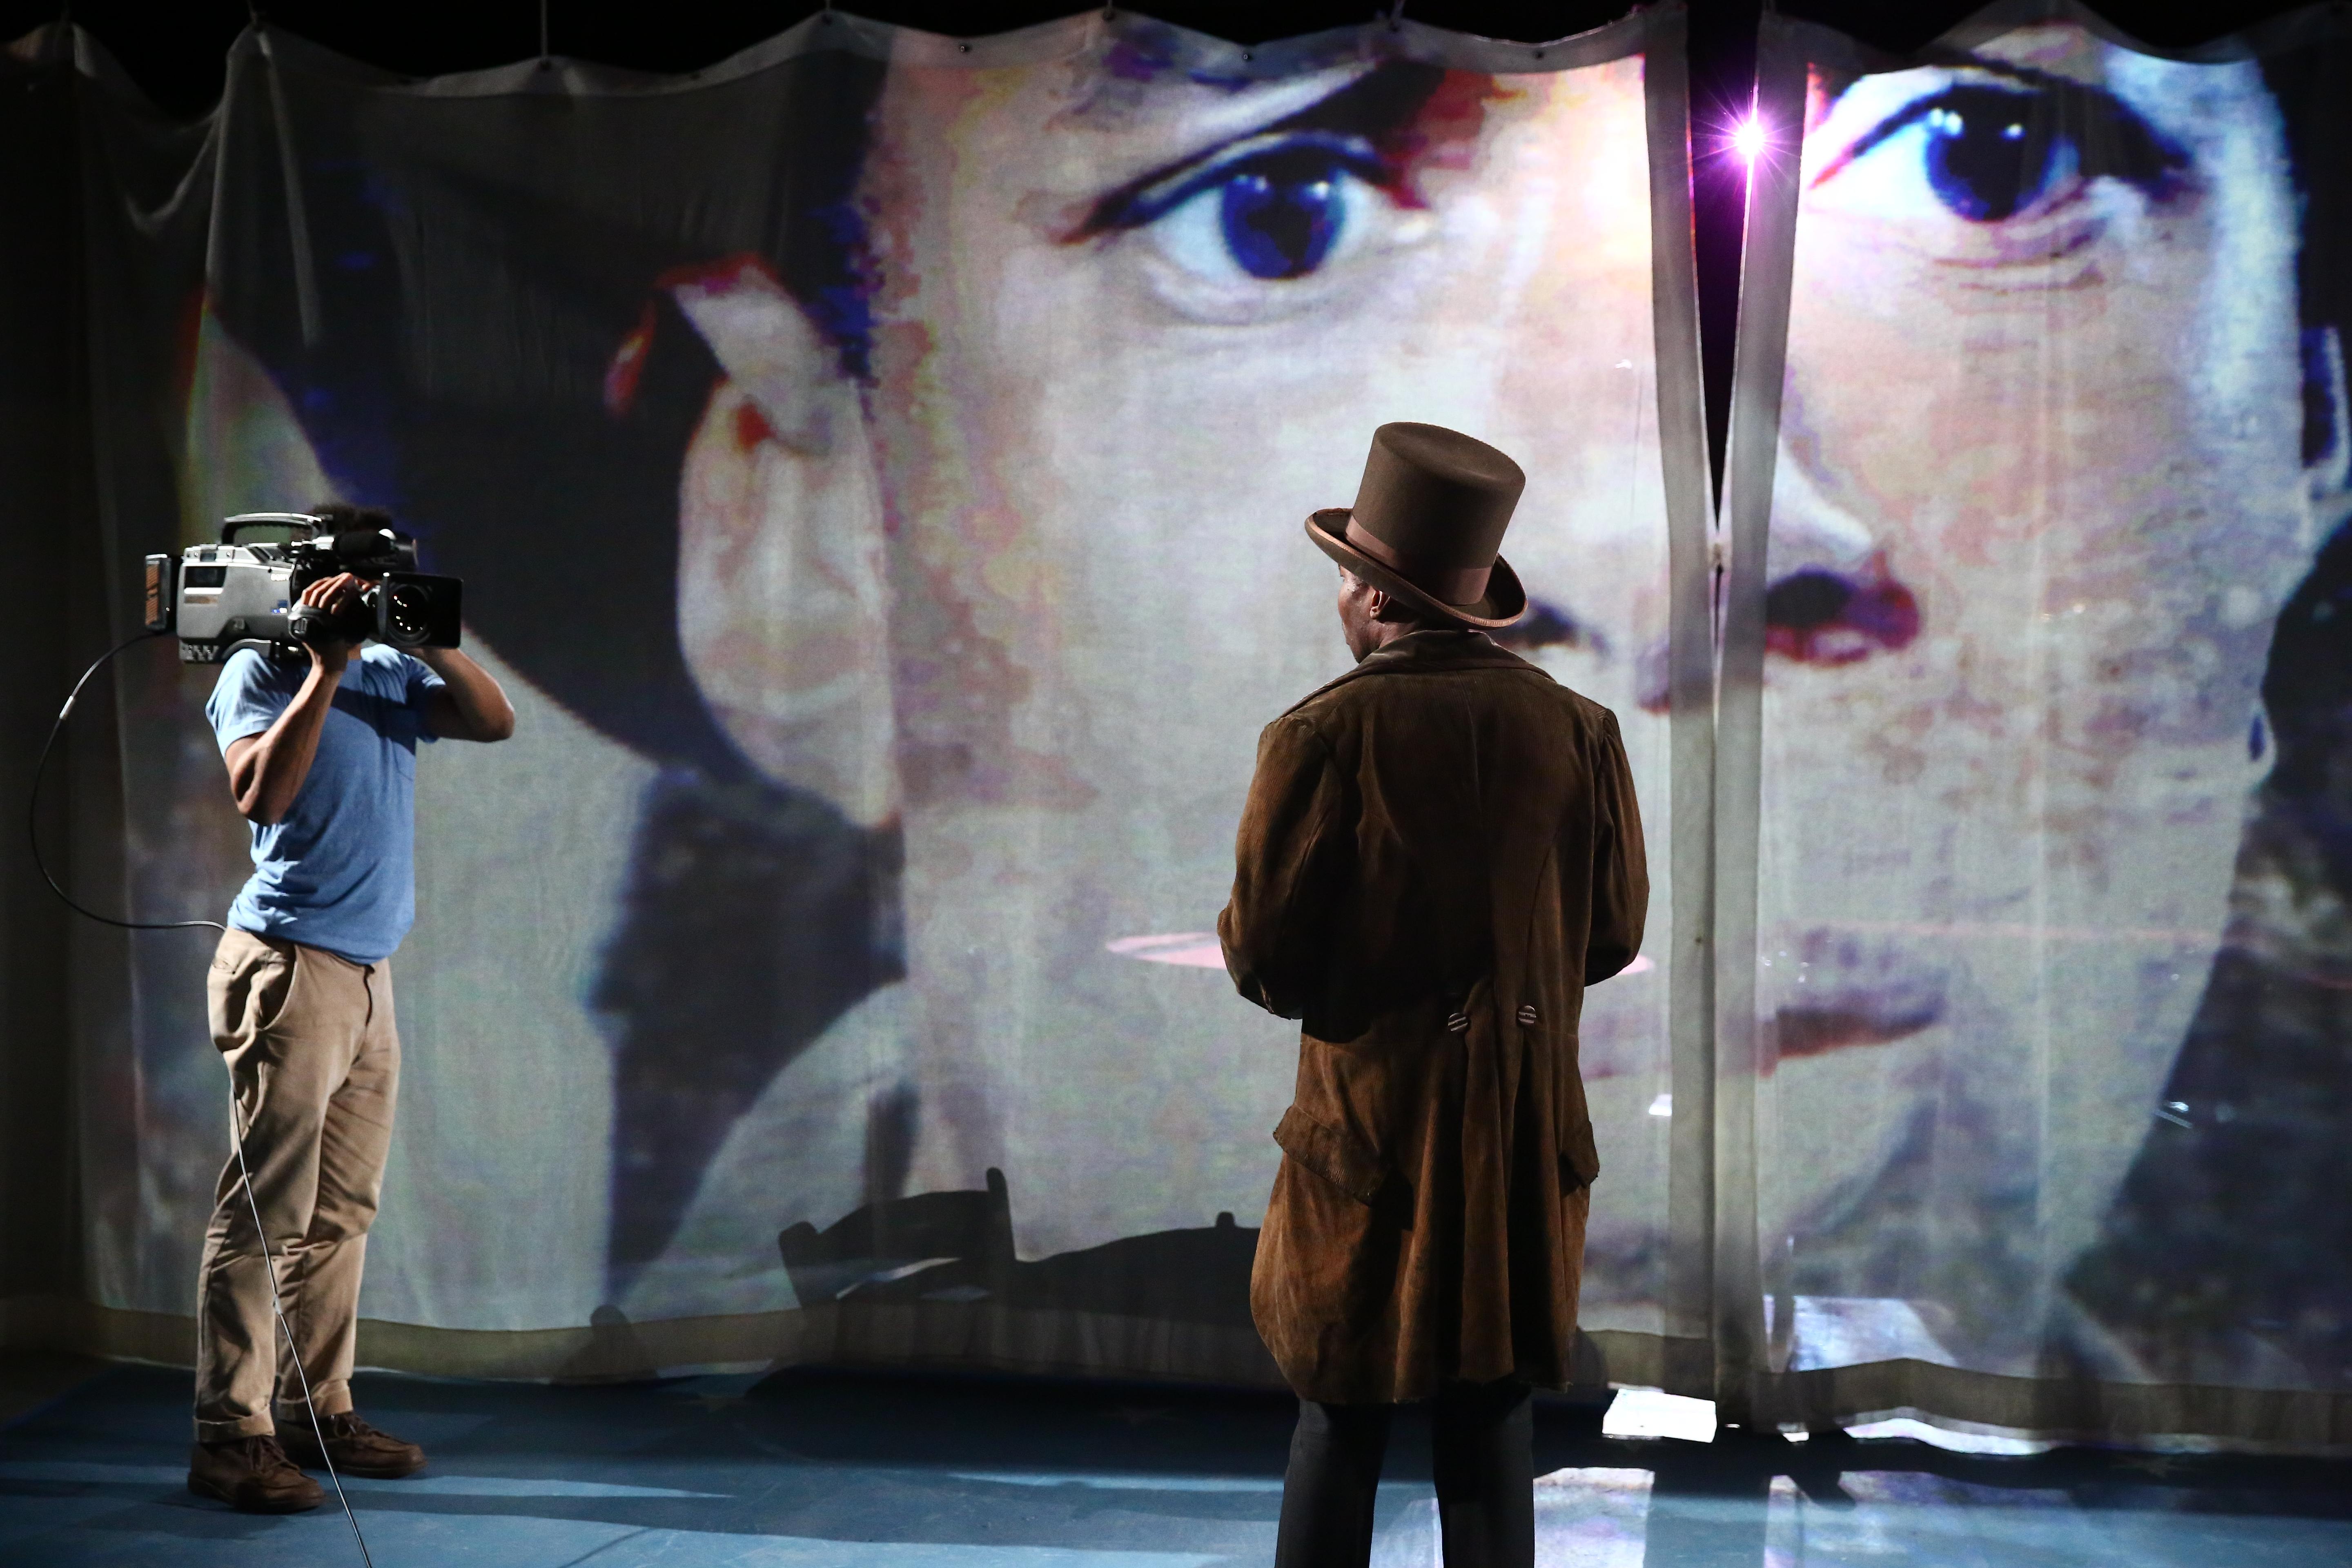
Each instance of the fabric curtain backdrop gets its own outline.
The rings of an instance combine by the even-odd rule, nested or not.
[[[1913,58],[1883,59],[1822,28],[1766,17],[1759,100],[1780,142],[1755,170],[1726,510],[1730,551],[1720,712],[1716,1329],[1722,1394],[1768,1422],[1895,1406],[2054,1434],[2203,1433],[2292,1445],[2352,1442],[2352,1237],[2344,1203],[2352,984],[2343,755],[2348,425],[2344,367],[2347,34],[2341,12],[2314,10],[2186,55],[2149,50],[2068,4],[1996,5]]]
[[[645,79],[559,60],[407,83],[263,28],[239,40],[221,109],[194,127],[158,121],[85,38],[75,68],[94,526],[121,636],[141,554],[212,539],[222,515],[339,498],[390,507],[467,591],[468,645],[509,684],[522,728],[500,749],[436,748],[418,766],[420,921],[399,958],[408,1084],[364,1300],[363,1360],[424,1371],[558,1377],[832,1359],[1271,1382],[1244,1289],[1292,1066],[1291,1032],[1234,998],[1211,937],[1257,726],[1346,664],[1304,515],[1349,500],[1372,425],[1425,418],[1495,441],[1531,474],[1509,551],[1537,605],[1510,645],[1620,715],[1643,800],[1658,897],[1643,961],[1588,1000],[1583,1059],[1600,1140],[1580,1378],[1664,1386],[1764,1426],[1899,1413],[2048,1432],[2344,1442],[2343,1031],[2331,570],[2347,442],[2331,266],[2342,26],[2318,12],[2187,59],[2140,49],[2075,11],[1996,10],[1908,61],[1768,17],[1722,561],[1711,538],[1695,327],[1681,12],[1671,5],[1540,47],[1383,24],[1244,49],[1118,12],[962,43],[827,14],[692,78]],[[14,1310],[57,1340],[184,1360],[194,1250],[225,1137],[221,1073],[202,1031],[200,937],[73,938],[87,1299]],[[217,912],[244,873],[244,840],[199,711],[214,669],[137,648],[77,739],[71,836],[80,891],[157,917]]]
[[[1637,766],[1659,889],[1651,953],[1587,1007],[1585,1060],[1609,1168],[1594,1206],[1586,1378],[1707,1384],[1704,1124],[1668,1114],[1704,1050],[1712,686],[1706,473],[1695,339],[1680,13],[1670,7],[1552,46],[1505,45],[1389,23],[1244,49],[1120,12],[962,43],[829,14],[692,78],[646,79],[558,60],[410,84],[263,28],[236,43],[220,110],[194,127],[157,122],[87,39],[79,41],[91,405],[118,635],[141,554],[212,540],[224,515],[341,499],[388,507],[467,587],[468,646],[509,683],[522,718],[509,746],[436,748],[418,763],[420,921],[398,957],[405,1100],[370,1261],[362,1358],[426,1371],[583,1376],[829,1357],[1273,1382],[1245,1295],[1296,1037],[1234,995],[1213,937],[1259,725],[1345,667],[1328,563],[1298,536],[1308,511],[1350,500],[1373,426],[1414,417],[1476,432],[1529,468],[1511,557],[1538,603],[1512,646],[1619,712]],[[205,943],[185,933],[89,946],[78,1020],[92,1342],[182,1359],[195,1249],[224,1144],[222,1077],[201,1021]],[[169,915],[216,912],[244,874],[245,843],[199,710],[215,671],[158,641],[121,662],[115,724],[124,803],[92,795],[76,842],[131,847],[110,902]]]

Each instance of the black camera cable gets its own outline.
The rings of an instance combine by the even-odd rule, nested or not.
[[[202,920],[160,922],[144,922],[122,920],[89,910],[74,900],[51,874],[42,858],[38,829],[37,802],[47,760],[84,689],[101,668],[130,647],[163,634],[142,630],[101,654],[79,678],[52,724],[37,762],[28,795],[28,831],[34,865],[54,893],[71,909],[88,918],[123,930],[169,930],[205,928],[226,932],[227,929],[222,922]]]
[[[50,873],[42,858],[38,831],[37,800],[47,762],[82,691],[100,669],[126,649],[162,634],[142,630],[100,655],[77,680],[52,725],[37,761],[28,795],[28,836],[34,864],[50,889],[68,908],[88,918],[121,929],[138,931],[207,928],[227,933],[225,923],[206,920],[148,922],[121,920],[92,910],[75,900]],[[331,1483],[367,1568],[373,1568],[372,1556],[331,1461],[299,1352],[283,1308],[276,1258],[266,1235],[247,1159],[237,1109],[233,1096],[229,1120],[234,1151],[243,1187],[264,1255],[276,1318],[301,1386],[304,1404]]]

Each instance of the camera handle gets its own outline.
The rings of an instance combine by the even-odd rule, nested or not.
[[[37,759],[28,795],[28,835],[34,864],[52,891],[74,911],[102,923],[126,930],[169,930],[208,928],[227,933],[225,923],[204,920],[156,922],[124,921],[91,910],[76,901],[56,879],[42,858],[38,832],[37,800],[47,762],[81,693],[100,669],[126,649],[163,633],[142,630],[98,656],[75,683],[51,727]],[[234,1095],[230,1108],[230,1130],[240,1179],[264,1256],[277,1323],[283,1332],[300,1384],[304,1404],[331,1479],[367,1568],[373,1568],[372,1557],[332,1464],[299,1352],[283,1310],[277,1265],[262,1220],[246,1155]],[[271,520],[281,522],[293,520],[281,516]]]
[[[253,528],[287,528],[306,530],[306,538],[316,538],[324,525],[323,520],[310,514],[284,512],[241,513],[228,518],[221,524],[220,538],[222,544],[235,544],[240,533]]]

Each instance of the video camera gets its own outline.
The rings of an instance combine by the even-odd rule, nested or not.
[[[191,546],[178,558],[156,553],[145,557],[145,626],[150,632],[178,635],[184,663],[218,663],[240,647],[252,647],[268,657],[300,657],[309,644],[335,640],[355,644],[371,639],[399,649],[459,647],[462,584],[458,578],[417,573],[414,540],[387,528],[326,532],[327,520],[306,513],[265,512],[236,515],[222,522],[220,543]],[[309,584],[345,572],[371,582],[340,616],[298,602]],[[240,542],[240,535],[260,528],[283,528],[295,536],[287,542]]]

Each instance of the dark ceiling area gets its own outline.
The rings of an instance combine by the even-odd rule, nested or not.
[[[65,13],[104,43],[157,104],[178,115],[200,114],[219,94],[226,48],[257,11],[271,24],[355,58],[414,78],[484,68],[538,56],[543,14],[552,54],[646,71],[687,72],[710,65],[799,21],[813,9],[802,0],[766,5],[541,0],[279,0],[255,7],[240,0],[83,0],[69,5],[0,0],[0,37],[15,37]],[[1243,43],[1350,26],[1389,10],[1371,0],[1161,0],[1139,8],[1160,19]],[[1584,31],[1623,16],[1627,6],[1606,0],[1408,0],[1402,13],[1414,21],[1491,37],[1539,42]],[[1782,13],[1826,24],[1889,51],[1917,47],[1979,8],[1978,0],[1794,0]],[[2297,6],[2274,0],[2114,0],[2095,8],[2131,35],[2160,47],[2188,47]],[[1082,8],[1064,0],[864,0],[845,11],[955,37],[981,37],[1057,18]],[[1730,83],[1743,76],[1759,8],[1759,0],[1691,0],[1694,76],[1718,96],[1736,96]]]
[[[30,0],[0,0],[0,38],[16,38],[64,13],[100,40],[156,105],[176,117],[200,116],[219,98],[228,46],[255,16],[345,56],[413,78],[505,65],[541,54],[541,26],[550,54],[654,73],[685,73],[709,66],[803,19],[814,9],[803,0],[761,5],[661,0],[82,0],[66,6]],[[1700,157],[1695,163],[1695,236],[1710,440],[1719,463],[1727,409],[1746,187],[1738,159]],[[1692,114],[1701,153],[1715,128],[1727,128],[1749,98],[1759,0],[1688,0]],[[1245,44],[1311,33],[1390,15],[1378,0],[1159,0],[1137,8],[1167,22]],[[1418,22],[1494,37],[1545,42],[1617,20],[1629,7],[1613,0],[1406,0],[1402,14]],[[1790,0],[1780,12],[1832,26],[1889,53],[1916,49],[1981,7],[1981,0]],[[2300,7],[2300,0],[2107,0],[2095,8],[2126,33],[2156,47],[2188,47]],[[1086,8],[1066,0],[862,0],[842,10],[952,37],[982,37],[1055,19]]]

